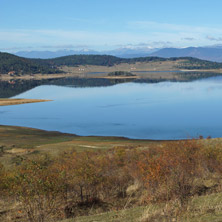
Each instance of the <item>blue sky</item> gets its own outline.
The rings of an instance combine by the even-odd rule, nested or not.
[[[84,49],[107,50],[124,47],[135,48],[183,47],[194,46],[218,45],[222,44],[222,0],[0,0],[0,51],[14,52],[24,50],[53,50],[68,49],[77,50]]]

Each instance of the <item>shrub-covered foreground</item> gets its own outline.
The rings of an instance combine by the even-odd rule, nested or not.
[[[144,206],[151,203],[156,204],[177,203],[177,212],[185,209],[191,197],[204,195],[208,193],[220,192],[220,182],[222,170],[222,150],[219,145],[206,147],[200,146],[198,140],[167,143],[163,143],[161,147],[146,149],[139,147],[118,147],[105,151],[66,152],[62,153],[56,158],[51,158],[46,155],[41,155],[25,159],[20,163],[9,170],[5,170],[1,165],[0,176],[1,201],[15,203],[14,208],[9,211],[1,211],[0,216],[2,221],[28,221],[32,222],[55,221],[80,216],[125,209],[137,206]]]

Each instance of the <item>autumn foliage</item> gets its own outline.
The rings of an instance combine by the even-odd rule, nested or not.
[[[89,214],[93,208],[100,212],[116,209],[120,209],[135,204],[139,205],[151,202],[164,202],[176,199],[180,202],[181,206],[185,205],[191,196],[196,195],[196,180],[202,180],[207,176],[215,174],[220,175],[222,171],[222,152],[219,146],[213,147],[204,147],[194,140],[193,141],[168,142],[156,147],[148,149],[144,149],[140,147],[116,147],[107,151],[64,152],[56,158],[51,158],[46,155],[41,155],[23,160],[19,165],[16,165],[14,169],[4,170],[2,165],[0,169],[1,181],[1,192],[6,194],[20,203],[20,209],[24,214],[28,221],[36,221],[41,222],[72,217]],[[129,194],[127,191],[129,187],[134,185],[136,182],[138,185],[134,193]]]

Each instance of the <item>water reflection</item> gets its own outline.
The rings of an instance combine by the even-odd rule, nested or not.
[[[22,93],[38,86],[45,85],[55,85],[59,86],[76,87],[92,87],[105,86],[109,86],[121,83],[132,81],[132,79],[114,79],[94,78],[56,78],[58,79],[40,80],[22,80],[4,81],[0,81],[0,98],[8,98]]]
[[[163,82],[151,84],[126,83],[105,87],[69,87],[49,85],[42,85],[16,96],[16,97],[39,99],[52,99],[52,102],[39,103],[0,107],[0,124],[24,126],[50,130],[54,130],[82,135],[121,136],[144,139],[178,139],[198,137],[199,135],[217,137],[222,137],[222,121],[221,117],[222,109],[222,78],[213,79],[189,82]]]

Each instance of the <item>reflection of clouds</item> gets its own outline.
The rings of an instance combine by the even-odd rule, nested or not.
[[[196,92],[200,92],[200,93],[205,91],[209,92],[218,90],[219,92],[219,94],[222,90],[222,77],[215,77],[213,78],[207,80],[209,81],[205,80],[190,82],[184,82],[186,83],[180,82],[169,82],[161,83],[156,85],[155,88],[159,89],[161,88],[164,93],[164,90],[169,90],[176,93],[180,91],[185,92],[192,92],[192,93]],[[216,79],[218,78],[218,80]]]
[[[111,125],[118,126],[122,126],[126,124],[116,123],[111,123]]]
[[[162,83],[155,86],[155,88],[160,89],[164,92],[164,90],[166,90],[168,91],[164,93],[167,93],[171,91],[172,93],[176,93],[180,91],[183,92],[193,91],[198,89],[200,87],[193,85],[195,84],[190,83],[176,82],[164,82],[166,83]]]
[[[54,117],[37,117],[38,120],[55,120],[62,119],[57,117],[52,118]],[[34,120],[33,119],[33,117],[13,117],[10,119],[25,119],[23,120],[28,119]]]
[[[214,76],[216,77],[211,77],[198,80],[194,81],[197,82],[205,82],[209,83],[210,82],[211,83],[222,84],[222,76]]]
[[[152,105],[159,104],[164,100],[155,100],[155,101],[139,102],[124,103],[114,104],[109,104],[100,106],[96,106],[100,108],[105,108],[118,107],[125,106],[140,105]]]
[[[160,82],[162,83],[158,83],[153,87],[160,88],[165,88],[163,87],[167,88],[171,87],[171,86],[176,83],[171,82]]]
[[[220,90],[222,90],[222,86],[210,86],[212,87],[209,87],[206,89],[208,92],[218,90],[222,91]]]
[[[7,111],[0,111],[0,114],[3,114],[9,112]]]
[[[147,98],[136,98],[136,101],[147,100]]]
[[[195,90],[195,88],[190,86],[191,87],[186,87],[182,89],[185,91],[191,91]]]

